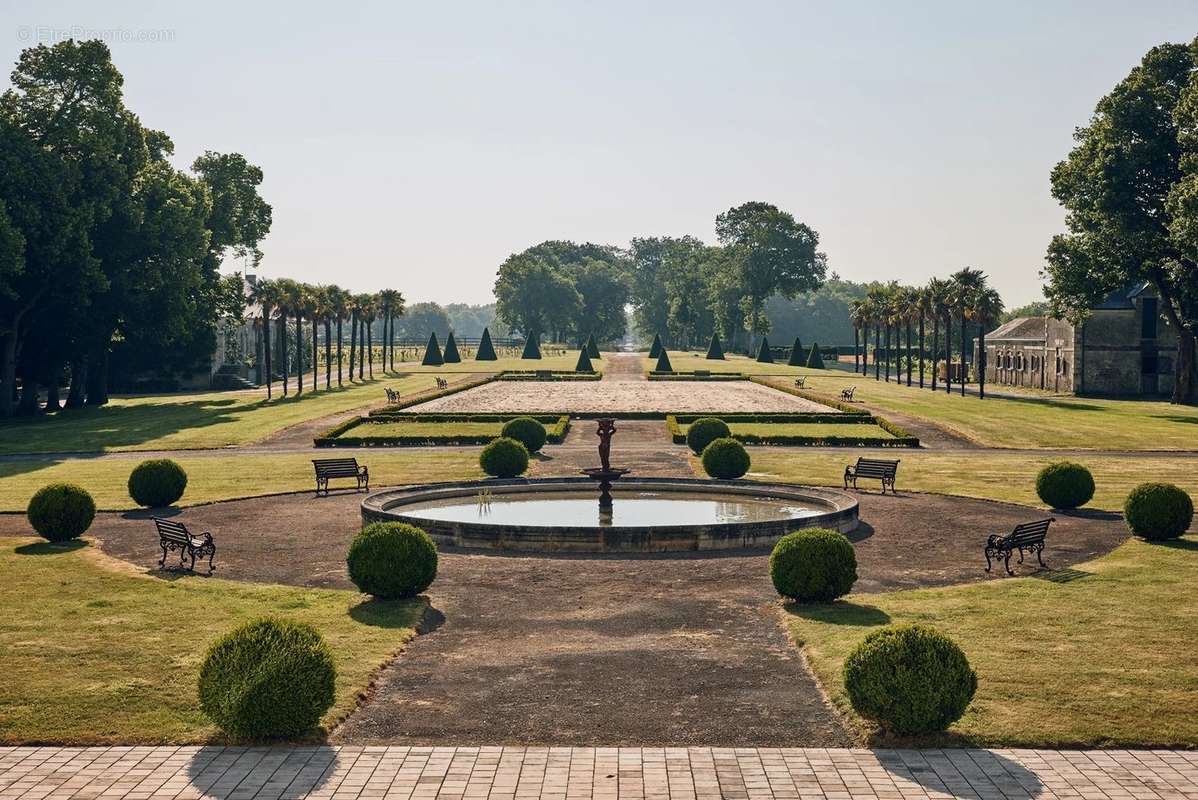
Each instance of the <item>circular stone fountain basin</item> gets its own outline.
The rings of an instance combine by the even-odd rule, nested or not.
[[[655,552],[769,547],[788,532],[809,527],[829,528],[847,533],[858,527],[858,503],[850,494],[830,489],[753,482],[663,478],[622,478],[613,485],[611,511],[600,509],[597,484],[589,478],[560,478],[470,481],[413,486],[377,492],[362,500],[362,521],[402,521],[425,529],[438,544],[474,548],[534,551],[611,552]]]

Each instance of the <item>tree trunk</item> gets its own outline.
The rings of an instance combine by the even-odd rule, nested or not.
[[[302,339],[302,316],[298,311],[295,315],[296,366],[297,396],[302,395],[303,391],[303,383],[304,371],[303,358],[305,351],[304,345]]]
[[[885,327],[885,339],[884,343],[885,351],[885,381],[889,383],[891,368],[891,326],[888,322]]]
[[[262,319],[263,337],[263,348],[264,354],[263,363],[265,371],[265,377],[267,388],[267,397],[268,401],[272,399],[272,384],[273,380],[272,369],[272,354],[270,340],[270,322],[269,315],[264,311]]]
[[[912,366],[911,343],[912,328],[910,319],[906,319],[905,324],[906,350],[906,384],[909,388],[912,384]]]
[[[36,416],[40,412],[39,391],[39,384],[36,378],[27,375],[23,376],[21,392],[17,409],[17,415],[24,417]]]
[[[312,348],[311,352],[312,358],[312,391],[318,391],[318,361],[319,353],[318,330],[319,324],[316,316],[314,314],[310,319],[312,335]]]
[[[968,379],[967,362],[967,320],[963,313],[961,325],[961,373],[959,377],[960,389],[961,397],[965,396],[966,383]]]
[[[336,347],[337,355],[337,367],[338,383],[339,389],[343,384],[343,360],[342,356],[343,350],[342,338],[343,330],[343,318],[338,315],[336,328],[337,332],[337,343]]]
[[[17,340],[18,336],[14,325],[14,330],[5,335],[0,353],[0,419],[7,419],[12,417],[14,410],[14,402],[16,378]]]
[[[921,311],[918,328],[918,340],[917,344],[918,350],[919,376],[919,388],[924,388],[925,384],[925,360],[924,356],[926,336],[925,323],[925,316]]]
[[[854,325],[854,373],[856,374],[860,372],[860,337],[858,328]]]
[[[1198,403],[1198,386],[1196,386],[1196,339],[1193,333],[1179,325],[1176,327],[1178,335],[1178,346],[1174,377],[1174,388],[1171,399],[1171,403],[1193,405]]]
[[[373,338],[372,340],[373,328],[372,321],[368,321],[366,327],[367,340],[368,366],[369,377],[373,380]]]
[[[109,400],[108,383],[109,357],[108,342],[112,339],[110,334],[105,339],[105,344],[95,354],[95,358],[89,362],[86,404],[90,406],[102,406],[107,404]]]
[[[931,382],[931,387],[932,391],[936,391],[938,383],[939,336],[939,316],[933,313],[933,341],[931,351],[933,358],[933,366]]]
[[[331,319],[326,316],[323,321],[325,334],[326,382],[326,390],[331,389],[332,350],[331,349],[331,338],[332,328]]]
[[[979,327],[978,346],[978,353],[975,364],[979,389],[979,399],[984,399],[985,395],[985,372],[986,362],[985,339],[985,328],[986,326],[983,320]]]
[[[47,385],[47,399],[45,410],[47,413],[61,410],[61,402],[59,386],[59,379],[60,371],[57,363],[51,370]]]
[[[74,359],[71,364],[71,383],[65,405],[66,409],[74,409],[81,408],[85,405],[88,367],[87,355]]]
[[[368,330],[368,323],[363,319],[359,320],[360,329],[359,336],[358,380],[362,381],[365,377],[366,341]]]
[[[356,313],[351,315],[350,321],[351,333],[351,338],[349,352],[349,377],[352,383],[354,378],[357,352],[358,320]]]
[[[289,392],[289,371],[290,367],[288,353],[288,334],[286,328],[286,314],[281,312],[278,322],[278,333],[280,352],[280,366],[283,384],[283,394],[286,398]]]
[[[880,380],[880,376],[881,328],[880,324],[875,324],[874,331],[875,335],[874,356],[874,376],[876,381]]]
[[[946,393],[951,393],[951,347],[952,317],[951,313],[946,313],[945,318],[945,358],[946,368],[945,385]]]

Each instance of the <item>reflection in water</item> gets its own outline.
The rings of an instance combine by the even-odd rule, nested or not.
[[[690,526],[724,523],[772,521],[805,517],[826,511],[797,505],[793,501],[766,497],[728,495],[716,498],[706,494],[671,495],[649,492],[616,492],[611,512],[602,511],[594,494],[555,493],[490,495],[483,503],[477,498],[452,498],[409,505],[395,511],[408,517],[453,522],[532,526],[578,526],[587,527],[634,526]]]

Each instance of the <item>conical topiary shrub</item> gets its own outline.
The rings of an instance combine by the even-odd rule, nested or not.
[[[825,367],[819,348],[818,343],[814,343],[811,349],[806,366],[809,368],[818,369],[824,369]]]
[[[538,360],[542,358],[539,343],[539,334],[533,334],[527,339],[521,357],[523,359],[534,359]]]
[[[586,373],[593,373],[594,369],[586,347],[585,346],[579,350],[579,356],[575,368],[575,372]]]
[[[478,349],[475,358],[476,361],[494,361],[498,359],[490,336],[488,328],[484,328]]]
[[[796,335],[788,363],[789,366],[806,366],[808,359],[808,352],[804,350],[800,338]]]
[[[763,337],[756,360],[762,363],[774,363],[772,352],[769,346],[767,337]]]
[[[706,356],[707,360],[725,360],[725,355],[718,334],[713,332]]]
[[[658,358],[663,349],[663,347],[660,335],[655,333],[649,352],[649,358]]]
[[[662,347],[659,352],[654,370],[657,372],[672,373],[673,369],[666,349]]]
[[[461,363],[461,358],[457,348],[455,339],[452,331],[450,331],[447,337],[443,353],[443,363]]]
[[[600,359],[601,355],[593,332],[590,336],[586,345],[586,352],[590,359]]]
[[[423,365],[429,365],[438,366],[443,364],[444,360],[435,332],[431,332],[430,336],[422,362]]]

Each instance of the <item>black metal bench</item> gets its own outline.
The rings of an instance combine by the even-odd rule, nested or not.
[[[992,559],[1002,558],[1008,575],[1013,575],[1010,565],[1010,560],[1015,551],[1019,552],[1018,563],[1023,564],[1025,552],[1035,554],[1041,567],[1046,567],[1042,559],[1042,552],[1045,546],[1046,535],[1050,525],[1056,519],[1051,517],[1032,522],[1017,524],[1011,534],[1004,536],[993,534],[988,537],[984,551],[987,564],[986,571],[991,571]]]
[[[387,402],[390,404],[397,404],[401,402],[401,397],[399,392],[389,388],[384,387],[387,398]]]
[[[849,402],[853,401],[853,397],[855,392],[855,386],[851,386],[842,389],[840,394],[842,400]]]
[[[806,382],[805,377],[796,377],[794,383],[796,388],[802,389],[806,388]]]
[[[892,493],[896,493],[895,486],[896,473],[900,460],[891,460],[871,459],[862,457],[858,459],[856,465],[846,465],[844,476],[844,488],[849,488],[850,481],[856,490],[858,478],[869,478],[880,479],[882,487],[882,493],[885,494],[888,485]]]
[[[439,377],[435,378],[438,389],[448,389],[448,384],[447,380]]]
[[[190,564],[187,569],[194,571],[196,559],[208,558],[210,575],[214,570],[213,560],[216,550],[215,544],[211,533],[206,531],[199,536],[192,535],[183,523],[155,517],[153,519],[159,536],[162,552],[159,567],[164,569],[168,552],[178,551],[180,555],[179,567],[183,569],[185,559],[190,558]]]
[[[333,478],[352,478],[356,480],[358,491],[369,490],[369,476],[367,466],[357,464],[356,458],[341,458],[337,459],[313,459],[316,483],[316,492],[317,496],[329,494],[329,480]]]

